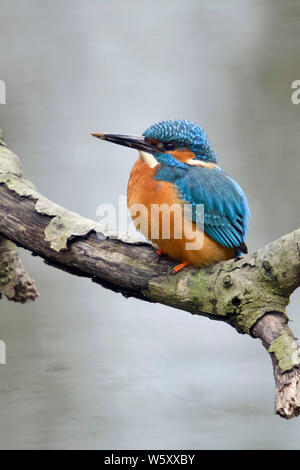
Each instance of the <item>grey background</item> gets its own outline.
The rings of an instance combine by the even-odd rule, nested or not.
[[[7,105],[0,105],[0,126],[9,145],[21,157],[26,175],[36,184],[42,193],[67,208],[94,219],[99,202],[117,203],[119,194],[125,194],[128,175],[137,155],[134,151],[99,142],[89,136],[92,131],[103,131],[140,133],[152,123],[169,118],[193,119],[206,129],[224,170],[239,182],[247,194],[253,215],[248,240],[249,249],[253,251],[299,226],[299,107],[291,103],[291,82],[300,78],[299,50],[300,42],[300,6],[298,0],[276,1],[138,0],[39,1],[1,0],[0,37],[0,78],[7,84]],[[300,448],[300,419],[286,422],[273,414],[273,379],[270,361],[259,342],[238,334],[227,325],[160,306],[123,298],[83,279],[77,278],[44,265],[42,260],[22,251],[22,258],[37,283],[41,296],[35,303],[19,306],[1,299],[0,337],[7,344],[7,366],[0,366],[0,447],[4,449],[21,448],[199,449]],[[299,295],[296,291],[288,309],[294,331],[300,335]]]

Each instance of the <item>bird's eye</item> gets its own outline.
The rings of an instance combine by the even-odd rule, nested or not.
[[[178,148],[178,143],[175,142],[175,141],[172,141],[168,142],[156,142],[155,145],[158,150],[164,152],[168,150],[176,150],[174,149]]]
[[[165,143],[164,146],[166,150],[175,150],[178,146],[178,144],[176,142],[172,141],[171,142]]]
[[[157,147],[158,149],[163,151],[164,149],[165,151],[165,144],[161,142],[159,142],[158,144],[157,142]]]

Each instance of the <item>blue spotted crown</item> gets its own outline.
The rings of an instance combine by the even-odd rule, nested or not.
[[[193,151],[197,159],[216,163],[217,159],[216,155],[212,148],[202,127],[188,120],[166,120],[155,124],[146,129],[143,135],[146,139],[154,139],[160,142],[167,143],[175,142],[179,147],[186,148]]]

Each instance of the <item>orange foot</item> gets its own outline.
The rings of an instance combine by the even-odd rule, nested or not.
[[[186,267],[187,265],[188,267],[191,263],[189,261],[185,261],[181,263],[172,268],[171,273],[172,274],[176,274]]]
[[[164,254],[163,250],[162,249],[158,249],[156,250],[156,254],[158,257],[162,257]]]

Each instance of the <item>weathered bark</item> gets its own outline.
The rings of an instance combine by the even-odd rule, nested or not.
[[[276,387],[276,412],[287,419],[300,414],[299,359],[298,344],[288,327],[285,309],[291,294],[300,284],[300,229],[281,238],[251,255],[221,263],[203,269],[189,268],[175,276],[167,275],[174,263],[165,257],[159,262],[152,247],[148,244],[134,240],[126,234],[114,233],[105,227],[77,215],[51,202],[38,193],[32,184],[24,179],[18,158],[1,141],[0,146],[0,233],[8,239],[42,257],[48,263],[74,274],[88,277],[111,290],[147,301],[158,302],[196,314],[230,323],[239,332],[260,338],[272,357]]]
[[[29,300],[34,300],[39,295],[35,287],[34,282],[28,275],[17,253],[17,248],[15,244],[1,235],[0,236],[0,296],[5,295],[10,300],[23,303]]]
[[[287,325],[287,319],[278,314],[270,313],[261,318],[254,326],[252,331],[254,336],[261,339],[265,348],[268,350],[271,356],[276,387],[276,396],[275,405],[276,413],[283,417],[288,419],[300,415],[300,370],[298,366],[300,354],[299,349],[299,343]],[[281,342],[281,354],[279,347],[273,349],[271,345],[275,343]],[[283,373],[281,367],[287,370]]]

